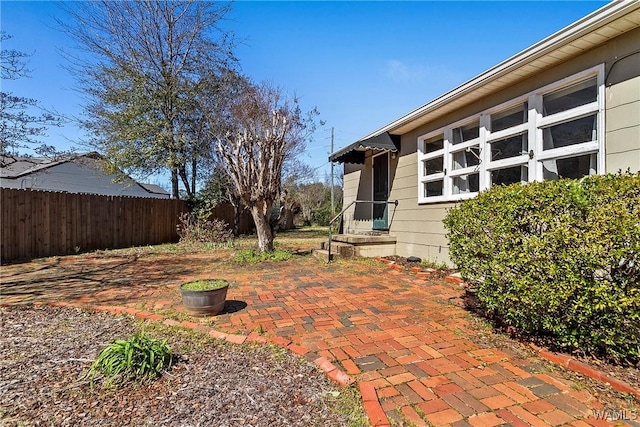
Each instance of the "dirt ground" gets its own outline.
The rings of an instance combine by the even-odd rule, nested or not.
[[[128,338],[139,326],[128,317],[49,307],[13,307],[0,309],[0,413],[0,424],[4,426],[35,425],[73,426],[80,425],[121,426],[165,425],[178,426],[214,425],[221,426],[256,426],[279,425],[306,426],[349,426],[351,415],[339,413],[339,406],[345,403],[343,393],[352,393],[331,383],[313,364],[286,351],[263,346],[246,346],[224,345],[193,333],[167,328],[147,331],[147,335],[167,338],[177,358],[173,367],[152,384],[139,386],[130,384],[114,390],[104,389],[100,380],[91,388],[89,382],[82,377],[101,349],[116,338]],[[351,402],[358,403],[356,396]]]

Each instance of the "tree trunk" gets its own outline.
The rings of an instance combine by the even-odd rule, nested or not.
[[[195,194],[191,189],[188,177],[184,166],[183,166],[178,169],[179,173],[179,177],[180,177],[185,187],[187,194],[187,199],[191,199]]]
[[[250,209],[256,228],[256,232],[258,239],[258,247],[261,252],[270,252],[274,250],[273,240],[274,239],[270,224],[269,218],[266,218],[268,213],[270,216],[270,209],[264,209],[264,205],[259,204],[251,207]],[[267,214],[264,214],[265,210]]]
[[[241,216],[244,209],[244,206],[240,197],[239,197],[234,193],[228,189],[225,193],[229,203],[233,206],[234,212],[233,233],[237,238],[240,234],[240,226]],[[248,230],[244,230],[245,232]]]
[[[191,172],[192,172],[191,179],[191,190],[192,194],[196,195],[196,184],[197,164],[197,160],[194,155],[194,158],[192,159],[192,163]]]
[[[232,203],[233,208],[234,212],[233,227],[233,232],[234,236],[238,237],[240,233],[240,228],[239,230],[241,217],[242,212],[240,204],[236,204]]]
[[[179,199],[178,181],[178,177],[177,168],[172,166],[171,171],[171,175],[172,191],[172,195],[174,199]]]

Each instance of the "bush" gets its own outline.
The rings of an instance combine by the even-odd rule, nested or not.
[[[328,226],[331,219],[332,219],[332,215],[331,208],[330,204],[325,204],[316,209],[312,213],[315,225],[322,226]]]
[[[91,366],[87,375],[93,386],[94,378],[101,376],[104,380],[104,386],[108,388],[128,381],[132,381],[144,383],[153,380],[165,369],[170,367],[172,363],[172,352],[165,340],[159,340],[148,337],[142,333],[138,333],[127,340],[116,340],[103,349],[96,360]]]
[[[225,221],[217,219],[209,220],[210,216],[210,210],[206,209],[198,209],[193,212],[180,214],[179,223],[177,227],[177,233],[181,242],[185,243],[208,242],[220,244],[229,242],[233,237],[233,232]]]
[[[546,339],[562,350],[596,354],[621,363],[639,363],[640,354],[640,175],[626,174],[587,177],[581,180],[561,180],[493,188],[451,209],[444,220],[450,244],[450,255],[469,284],[477,288],[477,296],[487,314],[499,322],[513,327],[521,333]]]

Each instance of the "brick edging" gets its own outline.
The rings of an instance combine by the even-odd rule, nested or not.
[[[626,382],[615,379],[605,373],[575,359],[565,354],[553,352],[541,348],[534,344],[528,345],[542,358],[550,362],[560,365],[566,369],[579,373],[592,379],[601,381],[616,390],[625,393],[631,394],[636,400],[640,401],[640,390],[638,390]]]
[[[86,305],[61,301],[62,302],[38,303],[33,303],[34,306],[48,305],[53,307],[70,308],[100,312],[107,312],[115,315],[126,314],[148,321],[159,321],[168,326],[185,328],[208,334],[211,338],[221,339],[234,344],[241,344],[248,342],[263,344],[268,343],[281,347],[297,355],[306,357],[316,365],[330,379],[344,388],[353,385],[356,381],[324,357],[315,358],[308,348],[294,343],[287,339],[279,336],[268,338],[254,332],[247,334],[228,334],[198,323],[187,321],[178,321],[156,313],[124,307],[103,305]],[[372,383],[361,383],[359,385],[366,414],[374,427],[384,427],[389,426],[388,420],[380,404],[374,388],[370,391],[369,386],[373,387]],[[13,304],[0,304],[3,307],[9,307]],[[363,393],[363,384],[367,394]],[[375,397],[374,401],[371,396]]]

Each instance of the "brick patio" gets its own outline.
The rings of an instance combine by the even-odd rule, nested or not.
[[[192,326],[242,342],[246,336],[260,337],[256,332],[312,360],[327,361],[326,371],[339,376],[336,366],[357,381],[372,425],[405,424],[445,426],[560,426],[596,426],[617,424],[593,418],[594,410],[607,409],[585,390],[547,369],[540,359],[532,355],[522,356],[506,350],[478,344],[472,337],[479,332],[470,320],[470,314],[462,308],[461,291],[458,285],[388,268],[374,261],[337,262],[328,266],[309,257],[300,257],[287,262],[242,266],[226,261],[229,252],[222,251],[214,255],[144,255],[139,257],[77,256],[42,260],[2,267],[2,304],[64,301],[88,306],[115,306],[160,314],[156,319],[170,318],[193,322]],[[181,304],[178,286],[184,281],[203,277],[225,277],[235,282],[227,295],[229,311],[211,319],[188,318]],[[640,426],[638,422],[628,421],[625,425]]]

